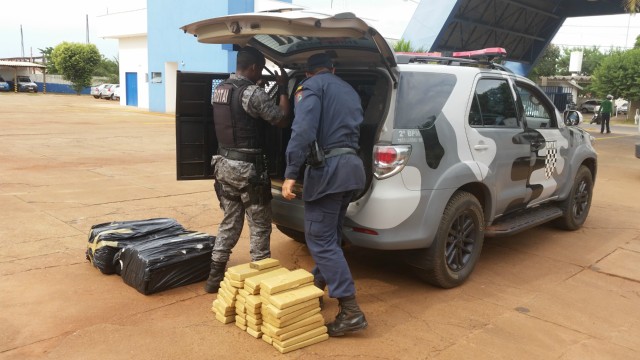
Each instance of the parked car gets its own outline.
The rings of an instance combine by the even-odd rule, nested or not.
[[[419,277],[432,284],[446,288],[460,285],[469,277],[480,255],[484,238],[511,235],[549,221],[564,229],[575,230],[583,225],[589,213],[597,166],[597,156],[593,146],[594,138],[578,126],[568,126],[564,120],[577,125],[583,116],[576,110],[561,113],[535,83],[489,61],[487,57],[504,56],[502,48],[457,54],[477,59],[439,57],[429,54],[395,54],[380,33],[352,14],[326,15],[303,11],[282,13],[242,14],[210,19],[186,25],[182,29],[204,43],[250,45],[258,49],[275,64],[290,70],[288,89],[296,89],[305,78],[305,62],[310,55],[324,52],[332,57],[337,75],[352,86],[360,94],[364,118],[359,139],[360,151],[367,177],[366,187],[349,206],[343,226],[343,240],[358,246],[383,250],[400,250]],[[212,87],[227,78],[228,74],[179,72],[177,78],[176,131],[178,179],[212,179],[211,158],[218,148],[211,105]],[[299,177],[295,190],[297,198],[289,202],[280,194],[286,163],[284,154],[292,131],[273,127],[265,130],[263,150],[270,160],[267,165],[271,180],[273,221],[282,232],[304,242],[304,206],[301,193],[304,179]],[[296,105],[290,90],[291,108]]]
[[[117,84],[115,89],[113,93],[113,99],[118,100],[120,100],[120,86],[121,85]]]
[[[588,100],[586,101],[580,105],[580,111],[584,113],[588,113],[590,112],[592,113],[597,111],[602,102],[602,100]],[[595,108],[598,107],[597,109]]]
[[[18,75],[20,76],[17,76],[17,90],[20,92],[32,92],[36,93],[38,92],[38,88],[36,83],[30,80],[29,76]],[[12,80],[8,81],[11,90],[14,86],[14,82]]]
[[[10,91],[11,89],[11,88],[8,82],[6,82],[1,76],[0,78],[0,91]]]
[[[102,89],[101,93],[100,94],[100,98],[105,99],[111,100],[114,99],[114,93],[116,88],[119,87],[119,84],[109,84],[109,85]]]
[[[628,111],[628,103],[625,102],[617,108],[617,112],[620,113],[622,113],[626,115]]]
[[[92,86],[90,90],[90,94],[95,98],[97,99],[100,98],[101,93],[104,88],[110,85],[111,84],[99,84],[101,85],[96,85]]]

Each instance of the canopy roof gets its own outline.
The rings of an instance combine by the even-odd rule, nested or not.
[[[16,68],[20,67],[21,68],[29,67],[34,68],[46,68],[46,66],[38,63],[29,62],[17,61],[0,60],[0,66],[3,66]]]

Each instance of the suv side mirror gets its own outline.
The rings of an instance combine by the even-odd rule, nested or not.
[[[579,111],[575,110],[568,110],[564,112],[563,116],[565,125],[570,126],[576,126],[583,122],[583,117],[581,113]]]

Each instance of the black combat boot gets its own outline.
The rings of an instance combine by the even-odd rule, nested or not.
[[[355,296],[348,296],[350,297],[338,298],[339,302],[340,310],[334,321],[326,325],[328,329],[329,336],[334,337],[342,336],[347,333],[356,332],[365,329],[368,325],[368,324],[363,313],[360,309],[355,299]]]
[[[314,286],[324,291],[326,286],[326,282],[316,277],[314,277]],[[319,304],[321,309],[325,308],[324,307],[324,305],[323,296],[319,298]]]
[[[223,280],[226,266],[226,263],[221,263],[213,261],[211,263],[211,268],[210,273],[204,288],[207,293],[217,293],[220,286],[221,281]]]

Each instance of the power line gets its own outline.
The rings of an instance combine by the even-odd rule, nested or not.
[[[623,29],[630,28],[640,28],[640,24],[639,26],[631,26],[611,25],[569,25],[565,24],[561,26],[564,27],[569,27],[588,28],[625,28]]]
[[[629,46],[603,45],[595,45],[575,44],[561,44],[552,42],[553,45],[564,47],[578,47],[582,48],[583,47],[590,48],[594,47],[598,48],[625,49],[631,49],[634,47]]]

